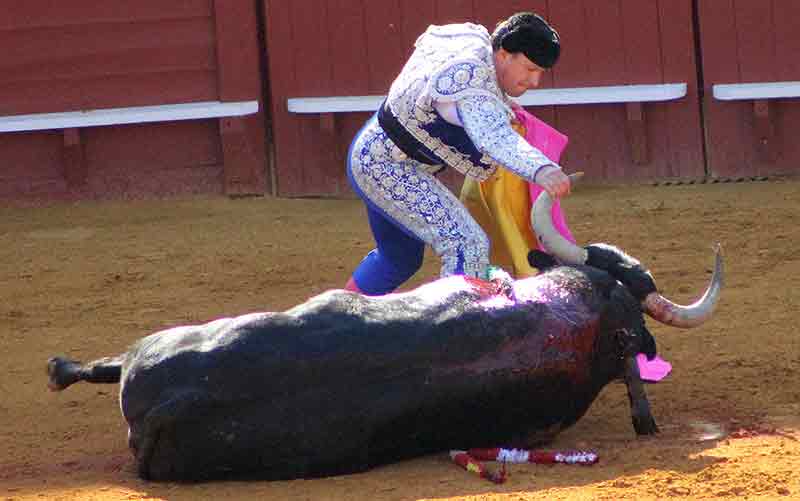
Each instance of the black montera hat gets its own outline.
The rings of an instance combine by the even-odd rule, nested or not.
[[[508,52],[515,53],[522,52],[534,63],[543,68],[551,68],[557,61],[560,54],[560,39],[558,33],[539,15],[528,12],[524,12],[515,14],[499,25],[492,36],[492,44],[495,51],[502,47]]]

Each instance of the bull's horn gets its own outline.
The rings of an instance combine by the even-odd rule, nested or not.
[[[552,210],[553,200],[549,194],[543,191],[535,201],[531,211],[531,224],[537,238],[543,249],[559,259],[564,264],[585,264],[588,257],[586,249],[579,247],[562,236],[555,228],[552,221]],[[570,174],[571,183],[579,179],[583,173]]]
[[[721,247],[718,243],[714,248],[716,256],[715,267],[708,288],[699,300],[688,306],[684,306],[673,303],[656,292],[649,294],[642,303],[643,310],[654,319],[668,325],[684,328],[690,328],[700,325],[710,318],[718,302],[723,284],[724,273]],[[565,238],[554,228],[551,215],[553,201],[547,192],[542,192],[535,202],[531,212],[531,221],[533,229],[542,247],[562,262],[568,264],[585,264],[588,258],[588,251],[572,243]]]
[[[673,303],[656,292],[649,294],[643,302],[643,309],[650,316],[658,321],[671,326],[683,328],[691,328],[702,324],[710,318],[718,302],[724,279],[724,273],[721,247],[718,243],[715,247],[715,267],[708,287],[702,297],[690,305],[684,306]]]

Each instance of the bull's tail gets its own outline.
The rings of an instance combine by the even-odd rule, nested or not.
[[[122,364],[126,355],[121,355],[116,357],[108,357],[99,359],[86,364],[80,362],[58,357],[54,357],[48,360],[47,367],[47,372],[49,380],[48,387],[53,391],[60,391],[79,381],[86,381],[92,383],[117,383],[121,380]]]

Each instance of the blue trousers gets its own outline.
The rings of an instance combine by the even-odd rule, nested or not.
[[[377,247],[365,257],[352,275],[356,285],[364,292],[371,295],[381,295],[391,292],[414,275],[422,264],[425,246],[429,244],[442,259],[442,276],[457,274],[482,276],[488,266],[489,246],[488,238],[463,205],[431,172],[431,167],[408,158],[390,141],[373,116],[356,136],[348,152],[347,174],[353,188],[366,204],[369,222]]]
[[[381,213],[381,211],[367,203],[367,213],[369,224],[376,241],[376,248],[369,253],[361,262],[353,273],[353,278],[360,289],[368,295],[383,295],[393,291],[409,279],[419,270],[423,262],[425,243],[413,236],[408,234],[397,224]]]

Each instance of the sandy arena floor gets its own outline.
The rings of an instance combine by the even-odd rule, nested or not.
[[[647,387],[661,434],[651,439],[634,437],[623,384],[609,385],[583,420],[556,441],[554,448],[596,448],[602,461],[593,467],[523,465],[511,467],[507,484],[495,486],[455,467],[444,452],[350,476],[282,482],[222,482],[193,485],[146,483],[136,478],[126,443],[126,427],[117,406],[117,386],[78,385],[60,394],[47,391],[44,369],[47,358],[58,353],[85,360],[117,353],[137,338],[164,327],[254,311],[285,309],[325,289],[341,286],[372,244],[361,205],[354,200],[310,200],[201,198],[188,200],[115,202],[0,209],[0,348],[6,369],[0,385],[0,500],[283,500],[372,500],[463,499],[489,501],[576,499],[800,499],[800,338],[796,329],[800,298],[800,253],[800,180],[676,186],[583,186],[564,202],[571,226],[581,243],[605,241],[621,246],[649,266],[666,296],[687,304],[705,287],[712,264],[712,242],[724,244],[728,282],[714,320],[690,332],[650,323],[662,355],[676,367],[667,381]],[[438,275],[438,261],[430,253],[414,285]]]

